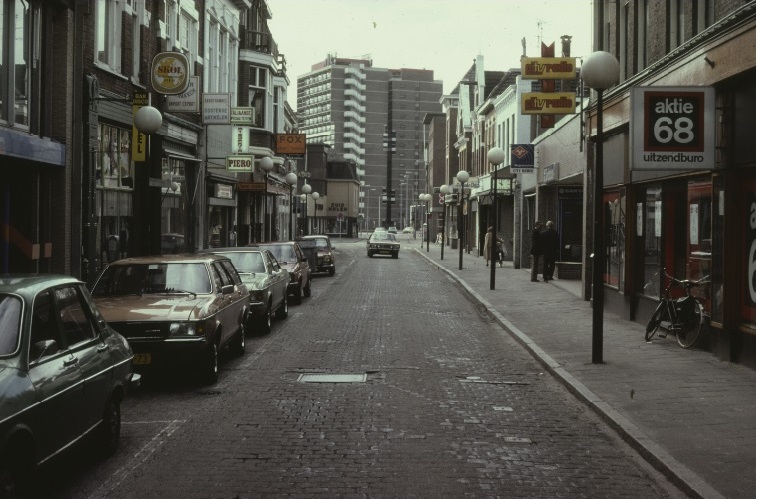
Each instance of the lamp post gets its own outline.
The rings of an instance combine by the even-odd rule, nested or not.
[[[460,201],[458,209],[458,227],[459,253],[459,270],[462,270],[463,266],[463,243],[464,221],[463,207],[465,202],[464,185],[469,179],[469,172],[462,170],[457,173],[456,177],[460,184]]]
[[[424,198],[425,206],[425,225],[427,229],[426,231],[425,238],[427,242],[427,251],[429,254],[430,230],[430,203],[432,199],[432,195],[428,193],[423,194]]]
[[[495,234],[497,229],[495,222],[497,214],[496,198],[497,190],[497,173],[498,165],[504,161],[505,153],[501,148],[493,147],[487,152],[487,159],[492,166],[491,177],[491,192],[490,225],[494,227],[494,231],[491,237],[491,246],[490,250],[491,254],[489,258],[491,263],[490,276],[490,290],[495,290],[495,267],[494,263],[496,260],[497,251]]]
[[[606,257],[604,247],[603,214],[603,91],[612,87],[619,81],[619,64],[617,60],[612,54],[602,51],[598,51],[591,54],[583,64],[580,71],[583,81],[596,91],[597,99],[596,122],[597,126],[594,171],[593,218],[593,243],[592,308],[592,363],[603,363],[603,303],[604,298],[603,281],[603,275]]]
[[[446,230],[446,212],[445,195],[450,192],[450,187],[445,184],[440,186],[440,193],[444,195],[443,212],[441,234],[442,235],[441,240],[441,261],[444,257],[444,250]]]
[[[297,182],[297,176],[294,172],[289,172],[285,177],[286,183],[290,186],[289,201],[289,240],[294,240],[293,233],[293,187]]]
[[[259,160],[259,168],[265,173],[265,188],[263,201],[264,207],[263,206],[264,220],[264,235],[266,241],[272,241],[271,232],[271,223],[267,208],[268,208],[268,200],[267,196],[268,192],[268,174],[273,170],[274,164],[271,158],[266,155]]]
[[[306,230],[307,226],[307,197],[312,191],[311,185],[305,183],[302,187],[301,190],[302,193],[300,197],[302,204],[302,211],[303,209],[302,218],[302,235],[308,235]]]
[[[319,193],[317,192],[312,192],[311,195],[312,199],[314,199],[314,220],[316,221],[317,218],[316,213],[317,205],[317,201],[319,198]],[[309,234],[311,234],[311,228],[310,226]]]
[[[420,248],[422,249],[423,248],[424,240],[424,231],[422,231],[423,226],[422,224],[420,225],[421,229],[421,233],[422,235],[421,240],[421,244]],[[426,198],[424,197],[427,196],[423,193],[420,193],[418,197],[419,201],[423,203],[424,203]],[[427,211],[426,206],[425,205],[425,215]]]

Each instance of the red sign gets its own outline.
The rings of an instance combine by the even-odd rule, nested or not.
[[[276,154],[306,155],[306,134],[277,134],[276,139],[275,150]]]

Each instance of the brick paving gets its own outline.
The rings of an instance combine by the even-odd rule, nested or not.
[[[461,284],[466,291],[490,311],[505,330],[520,342],[574,393],[600,414],[643,456],[685,492],[695,497],[714,498],[756,497],[756,371],[744,366],[719,360],[706,350],[681,350],[673,337],[655,337],[651,343],[644,342],[644,326],[609,313],[604,314],[604,364],[591,364],[591,341],[592,311],[590,303],[581,299],[580,281],[530,282],[529,269],[515,269],[509,264],[496,268],[495,290],[490,290],[490,270],[476,254],[463,252],[463,268],[459,271],[459,251],[444,247],[444,260],[440,259],[440,245],[419,248],[419,242],[411,242],[406,245]]]

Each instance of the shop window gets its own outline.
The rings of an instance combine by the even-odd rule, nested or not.
[[[98,149],[96,171],[96,181],[98,186],[114,188],[123,187],[133,187],[133,164],[130,160],[131,136],[131,131],[100,123],[98,127]]]
[[[712,195],[711,181],[692,181],[688,183],[688,242],[687,246],[688,254],[688,262],[687,277],[691,279],[698,279],[711,273],[712,245],[712,234],[711,225],[712,215],[711,211]]]
[[[0,0],[0,120],[13,124],[20,125],[25,128],[29,126],[29,104],[32,51],[34,40],[30,2],[19,0]],[[35,15],[40,16],[38,10]]]
[[[603,278],[605,284],[619,288],[621,284],[621,277],[624,271],[625,231],[625,226],[624,207],[625,197],[619,192],[608,192],[604,194],[604,201],[605,211],[603,215],[604,232],[606,259],[606,265]]]
[[[636,235],[643,243],[641,247],[643,259],[643,277],[640,283],[641,287],[639,291],[645,295],[656,298],[660,296],[660,277],[659,273],[661,264],[662,240],[662,188],[658,185],[646,187],[643,199],[639,199],[636,205]]]

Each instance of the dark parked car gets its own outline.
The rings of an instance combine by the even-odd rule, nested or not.
[[[229,258],[212,254],[179,254],[122,259],[111,264],[99,276],[92,293],[96,303],[111,326],[126,337],[135,353],[133,367],[140,372],[154,367],[184,363],[203,375],[208,382],[215,383],[218,377],[218,355],[220,350],[228,345],[235,354],[242,355],[245,350],[245,327],[249,312],[249,293]]]
[[[299,304],[302,302],[302,297],[311,297],[311,272],[307,259],[298,243],[291,241],[286,242],[256,243],[250,246],[257,247],[270,250],[282,267],[289,271],[290,277],[290,282],[288,286],[288,294],[293,297],[294,303]]]
[[[288,315],[288,294],[287,290],[290,279],[290,275],[288,271],[280,266],[277,260],[269,250],[261,248],[242,247],[208,249],[203,251],[225,256],[231,260],[249,291],[250,325],[253,330],[262,334],[268,334],[271,330],[271,318],[273,313],[277,319],[285,319]]]
[[[398,258],[400,247],[400,243],[396,240],[395,235],[389,232],[374,232],[367,241],[366,245],[367,249],[367,256],[372,257],[377,254],[390,255],[394,258]]]
[[[67,276],[0,276],[0,497],[12,497],[30,485],[36,468],[86,435],[94,435],[104,454],[113,454],[119,445],[121,421],[120,406],[128,389],[139,385],[139,376],[131,372],[132,351],[126,340],[108,325],[93,302],[84,283]]]
[[[331,276],[335,274],[335,253],[329,237],[325,235],[311,235],[297,238],[296,241],[303,251],[309,261],[311,273],[327,273]]]

